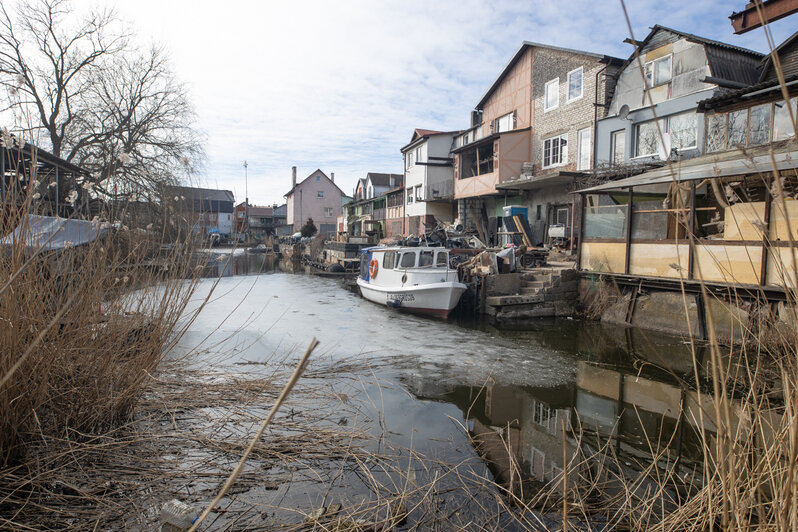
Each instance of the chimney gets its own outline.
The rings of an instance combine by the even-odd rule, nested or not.
[[[335,176],[334,172],[331,172],[330,177],[330,179],[333,183],[334,181],[334,174]]]
[[[297,168],[296,166],[292,166],[292,190],[295,186],[296,188],[296,176]]]

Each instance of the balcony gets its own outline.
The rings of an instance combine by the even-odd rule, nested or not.
[[[424,197],[423,201],[429,201],[448,200],[454,198],[454,180],[452,179],[447,181],[443,181],[429,185],[424,188]]]

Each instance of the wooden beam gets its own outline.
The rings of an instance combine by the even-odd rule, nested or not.
[[[767,274],[767,260],[771,250],[770,241],[771,211],[772,205],[772,195],[770,191],[770,186],[773,181],[773,177],[768,182],[768,186],[765,193],[765,202],[764,225],[762,241],[762,254],[760,268],[760,285],[763,286],[766,284]]]
[[[763,25],[756,5],[759,0],[749,2],[741,12],[733,12],[729,18],[734,29],[734,33],[739,35],[760,27]],[[770,23],[798,12],[798,0],[765,0],[761,2],[760,6],[765,22]]]
[[[696,202],[696,185],[695,180],[691,181],[690,194],[689,231],[690,233],[689,238],[688,259],[688,279],[692,280],[694,277],[693,269],[694,265],[694,251],[696,240],[695,230]]]
[[[624,273],[628,275],[630,272],[630,252],[631,246],[632,224],[633,210],[632,206],[633,198],[633,187],[630,187],[628,191],[627,216],[625,243],[625,256]]]

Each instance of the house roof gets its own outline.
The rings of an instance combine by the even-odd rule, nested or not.
[[[782,69],[783,76],[790,76],[798,72],[798,54],[796,50],[798,43],[798,31],[789,37],[777,47],[773,51],[779,58]],[[772,54],[769,54],[763,59],[759,82],[772,81],[777,81],[778,77],[775,71],[772,67]]]
[[[711,72],[714,77],[746,84],[755,83],[759,74],[760,62],[763,57],[762,53],[666,27],[659,25],[653,25],[649,33],[642,41],[636,42],[637,50],[644,49],[652,40],[656,34],[663,31],[671,33],[692,42],[704,45]],[[623,64],[620,70],[624,70],[631,62],[635,60],[637,51],[635,50]]]
[[[178,196],[182,196],[186,198],[216,201],[225,201],[234,202],[234,196],[232,192],[228,190],[193,187],[173,186],[167,186],[165,189],[168,195],[174,194]]]
[[[419,140],[428,138],[432,136],[443,135],[454,135],[458,134],[462,132],[461,130],[447,131],[439,131],[416,128],[411,138],[410,142],[403,146],[400,151],[404,152],[408,148],[419,141]]]
[[[296,188],[300,186],[311,177],[319,173],[324,177],[332,184],[336,187],[341,194],[345,196],[345,194],[324,172],[317,168],[315,171],[311,172],[308,176],[298,183],[287,192],[283,197],[287,197],[293,193]]]
[[[530,41],[524,41],[493,83],[480,100],[474,109],[481,109],[484,105],[489,97],[498,87],[506,76],[528,48],[535,47],[593,57],[603,62],[620,64],[623,60],[619,58],[591,52],[554,46]]]
[[[728,153],[725,160],[716,160],[716,156],[705,156],[682,162],[677,171],[677,181],[684,182],[702,180],[712,177],[720,178],[752,174],[773,172],[773,165],[769,154],[757,155],[749,158],[742,156],[738,153]],[[577,191],[581,193],[585,193],[627,189],[631,187],[669,183],[675,181],[670,167],[662,167],[630,177],[605,183]],[[778,171],[790,170],[798,167],[798,151],[785,151],[773,155]]]
[[[265,206],[250,206],[247,210],[249,216],[269,216],[269,217],[273,215],[273,208]]]

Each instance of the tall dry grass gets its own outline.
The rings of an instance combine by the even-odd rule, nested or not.
[[[166,231],[131,230],[115,222],[112,212],[99,214],[108,234],[87,244],[51,250],[28,245],[27,214],[42,210],[31,184],[38,176],[22,174],[17,168],[2,212],[7,231],[17,226],[16,235],[8,245],[0,246],[0,468],[12,466],[26,458],[26,450],[31,441],[46,441],[50,436],[80,438],[83,434],[98,433],[126,420],[139,397],[142,386],[181,331],[179,321],[197,281],[194,240],[185,232],[165,239]]]

